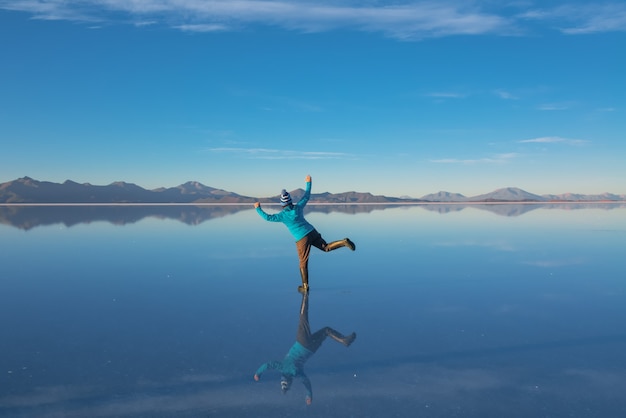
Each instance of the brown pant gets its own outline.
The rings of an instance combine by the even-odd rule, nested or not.
[[[325,252],[327,244],[318,231],[314,229],[304,237],[297,241],[296,244],[300,265],[301,272],[308,273],[308,262],[310,253],[311,245]]]

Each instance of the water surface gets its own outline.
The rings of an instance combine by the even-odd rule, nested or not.
[[[348,236],[358,245],[355,253],[343,248],[328,254],[313,249],[310,262],[309,320],[312,331],[328,326],[343,333],[357,332],[357,340],[348,348],[328,338],[304,366],[313,390],[313,405],[305,405],[305,388],[297,378],[287,395],[280,394],[280,373],[267,371],[257,383],[252,378],[259,365],[270,360],[281,360],[296,340],[302,296],[295,290],[300,281],[294,242],[284,226],[265,222],[248,206],[72,206],[36,207],[0,206],[0,354],[0,417],[292,417],[309,416],[332,417],[615,417],[626,416],[626,328],[625,282],[626,208],[621,204],[591,205],[540,205],[310,206],[307,217],[328,241]]]

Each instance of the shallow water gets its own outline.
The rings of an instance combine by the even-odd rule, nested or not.
[[[251,378],[262,363],[283,358],[296,339],[302,296],[295,290],[300,281],[294,242],[284,226],[263,221],[248,206],[75,206],[36,207],[0,206],[0,330],[0,417],[292,417],[309,416],[332,417],[626,417],[626,327],[626,288],[625,284],[626,206],[618,204],[590,205],[540,205],[310,206],[307,218],[328,241],[348,236],[358,245],[355,253],[343,248],[328,254],[312,249],[310,264],[309,322],[313,332],[327,325],[345,334],[356,332],[356,341],[348,348],[328,338],[304,366],[313,390],[312,406],[305,405],[305,388],[297,378],[286,396],[280,392],[280,373],[267,371],[258,383]]]

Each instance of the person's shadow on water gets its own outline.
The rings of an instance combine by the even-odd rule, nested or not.
[[[312,404],[312,389],[310,381],[304,372],[304,365],[309,358],[318,350],[327,337],[328,337],[348,347],[356,340],[356,333],[345,336],[339,332],[327,326],[320,329],[314,333],[311,333],[308,317],[308,292],[303,292],[302,299],[299,323],[296,337],[296,341],[285,356],[281,361],[270,361],[263,364],[258,368],[254,376],[254,380],[258,382],[265,371],[269,369],[277,371],[281,373],[281,390],[284,395],[290,388],[294,378],[300,378],[306,389],[306,405]]]

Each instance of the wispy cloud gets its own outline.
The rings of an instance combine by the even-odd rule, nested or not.
[[[581,259],[572,259],[566,260],[560,259],[558,260],[535,260],[523,262],[523,264],[529,265],[537,267],[548,268],[552,268],[568,266],[584,264],[586,262]]]
[[[456,92],[433,92],[425,94],[426,97],[429,97],[441,99],[450,99],[465,98],[466,96],[465,94]]]
[[[564,138],[556,136],[549,136],[547,137],[541,137],[523,140],[517,141],[520,143],[540,143],[544,144],[551,143],[560,143],[568,145],[581,145],[591,142],[587,140]]]
[[[519,156],[519,153],[505,153],[503,154],[498,154],[494,155],[494,156],[476,159],[462,159],[452,158],[432,159],[429,161],[433,163],[444,164],[502,164],[507,162]]]
[[[498,8],[491,2],[468,2],[460,0],[434,1],[407,0],[396,2],[360,2],[356,0],[333,1],[327,0],[96,0],[69,1],[62,0],[0,0],[0,9],[26,12],[38,19],[107,23],[160,24],[184,31],[207,32],[242,29],[252,25],[264,25],[305,32],[317,32],[333,30],[352,30],[382,33],[393,38],[409,40],[456,35],[518,35],[529,31],[528,22],[544,22],[566,34],[581,34],[616,31],[626,31],[626,3],[614,1],[603,3],[565,3],[549,9],[524,9],[530,3],[520,2],[515,6],[522,9],[513,15],[510,7]]]
[[[539,21],[548,21],[563,33],[573,35],[605,32],[626,31],[626,4],[622,2],[611,2],[597,3],[586,3],[566,4],[550,9],[544,9],[530,10],[520,15],[521,19],[529,19]]]
[[[377,32],[399,39],[416,39],[454,35],[509,34],[515,31],[515,24],[510,18],[485,11],[464,2],[412,1],[384,4],[369,2],[346,1],[340,2],[321,0],[314,1],[276,0],[87,0],[77,2],[70,2],[63,0],[0,0],[0,9],[28,12],[38,19],[63,19],[77,21],[119,21],[121,17],[129,22],[157,21],[165,25],[182,30],[203,32],[229,29],[234,30],[249,25],[259,24],[306,32],[316,32],[341,29]]]
[[[519,99],[511,93],[503,89],[496,89],[495,91],[494,89],[494,94],[498,96],[499,98],[507,100],[514,100]]]
[[[475,247],[490,248],[496,250],[508,252],[512,252],[516,250],[515,246],[509,242],[503,240],[499,241],[486,241],[466,240],[464,241],[448,241],[436,242],[432,244],[433,246],[448,247]]]
[[[183,25],[174,26],[174,28],[187,32],[216,32],[227,31],[231,29],[226,25],[220,24],[181,24]]]
[[[557,111],[566,110],[572,107],[572,103],[568,102],[562,102],[560,103],[548,103],[542,104],[537,107],[539,110],[550,111]]]
[[[346,153],[331,152],[299,151],[274,149],[256,148],[242,148],[223,147],[219,148],[208,148],[206,151],[210,152],[235,154],[239,156],[251,159],[270,159],[274,160],[295,159],[318,160],[325,159],[355,159],[354,155]]]

